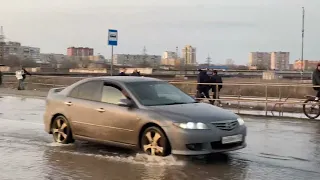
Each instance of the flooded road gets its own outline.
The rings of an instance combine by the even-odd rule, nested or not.
[[[53,143],[52,136],[45,133],[42,121],[45,102],[41,99],[2,97],[0,101],[0,180],[51,179],[101,180],[99,179],[112,180],[122,179],[131,180],[182,180],[186,179],[217,180],[254,180],[258,179],[269,180],[290,180],[295,179],[300,180],[320,180],[320,122],[311,122],[304,120],[292,120],[267,119],[252,117],[244,117],[248,128],[247,148],[239,151],[214,155],[208,158],[193,158],[169,156],[165,158],[157,157],[152,157],[127,150],[78,141],[74,144],[68,145],[60,145]]]

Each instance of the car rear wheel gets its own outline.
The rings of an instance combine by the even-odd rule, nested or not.
[[[69,123],[67,119],[63,116],[57,116],[53,121],[51,126],[52,130],[53,138],[55,142],[63,144],[66,144],[74,142],[73,138],[72,137],[71,128]]]
[[[170,147],[169,142],[166,136],[162,130],[160,128],[156,127],[150,127],[146,129],[141,137],[141,147],[144,152],[150,155],[157,156],[166,156],[170,154]]]

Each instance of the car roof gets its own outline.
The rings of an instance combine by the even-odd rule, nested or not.
[[[146,77],[129,76],[103,76],[101,77],[94,77],[86,79],[88,80],[95,80],[99,79],[100,80],[104,80],[109,81],[107,80],[121,82],[123,83],[138,82],[145,82],[158,81],[162,81],[162,80],[154,78]]]

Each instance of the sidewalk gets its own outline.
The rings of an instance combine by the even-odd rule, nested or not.
[[[47,91],[30,90],[20,90],[8,88],[0,88],[0,95],[8,95],[21,96],[37,98],[45,98],[47,95]]]

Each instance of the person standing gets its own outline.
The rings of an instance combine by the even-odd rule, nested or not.
[[[2,81],[3,75],[1,69],[0,71],[0,87],[2,85]]]
[[[128,70],[125,68],[123,69],[122,70],[119,74],[119,76],[127,76],[126,71]]]
[[[214,69],[213,74],[210,78],[210,83],[216,83],[220,85],[213,85],[211,86],[213,94],[213,99],[218,99],[219,99],[219,95],[221,90],[223,86],[222,87],[223,80],[222,82],[222,77],[219,75],[218,74],[217,70],[215,70]],[[217,100],[219,104],[220,107],[222,105],[220,100]],[[213,105],[215,101],[215,100],[213,100],[212,103]]]
[[[140,76],[140,73],[136,68],[131,75],[132,76]]]
[[[197,93],[196,97],[199,98],[203,98],[205,97],[210,99],[209,93],[210,87],[209,85],[199,84],[197,84]],[[208,73],[207,75],[207,70],[198,69],[199,73],[197,79],[197,83],[209,83],[209,78],[210,80]],[[211,103],[211,100],[210,101]]]
[[[16,71],[16,77],[18,80],[18,88],[16,89],[21,90],[25,90],[24,84],[25,78],[26,80],[26,75],[32,76],[31,75],[26,69],[22,67],[21,70]]]
[[[320,86],[320,63],[318,63],[317,66],[312,75],[312,82],[314,86]],[[313,87],[314,90],[318,92],[317,93],[316,96],[315,101],[319,101],[320,97],[320,87]]]

